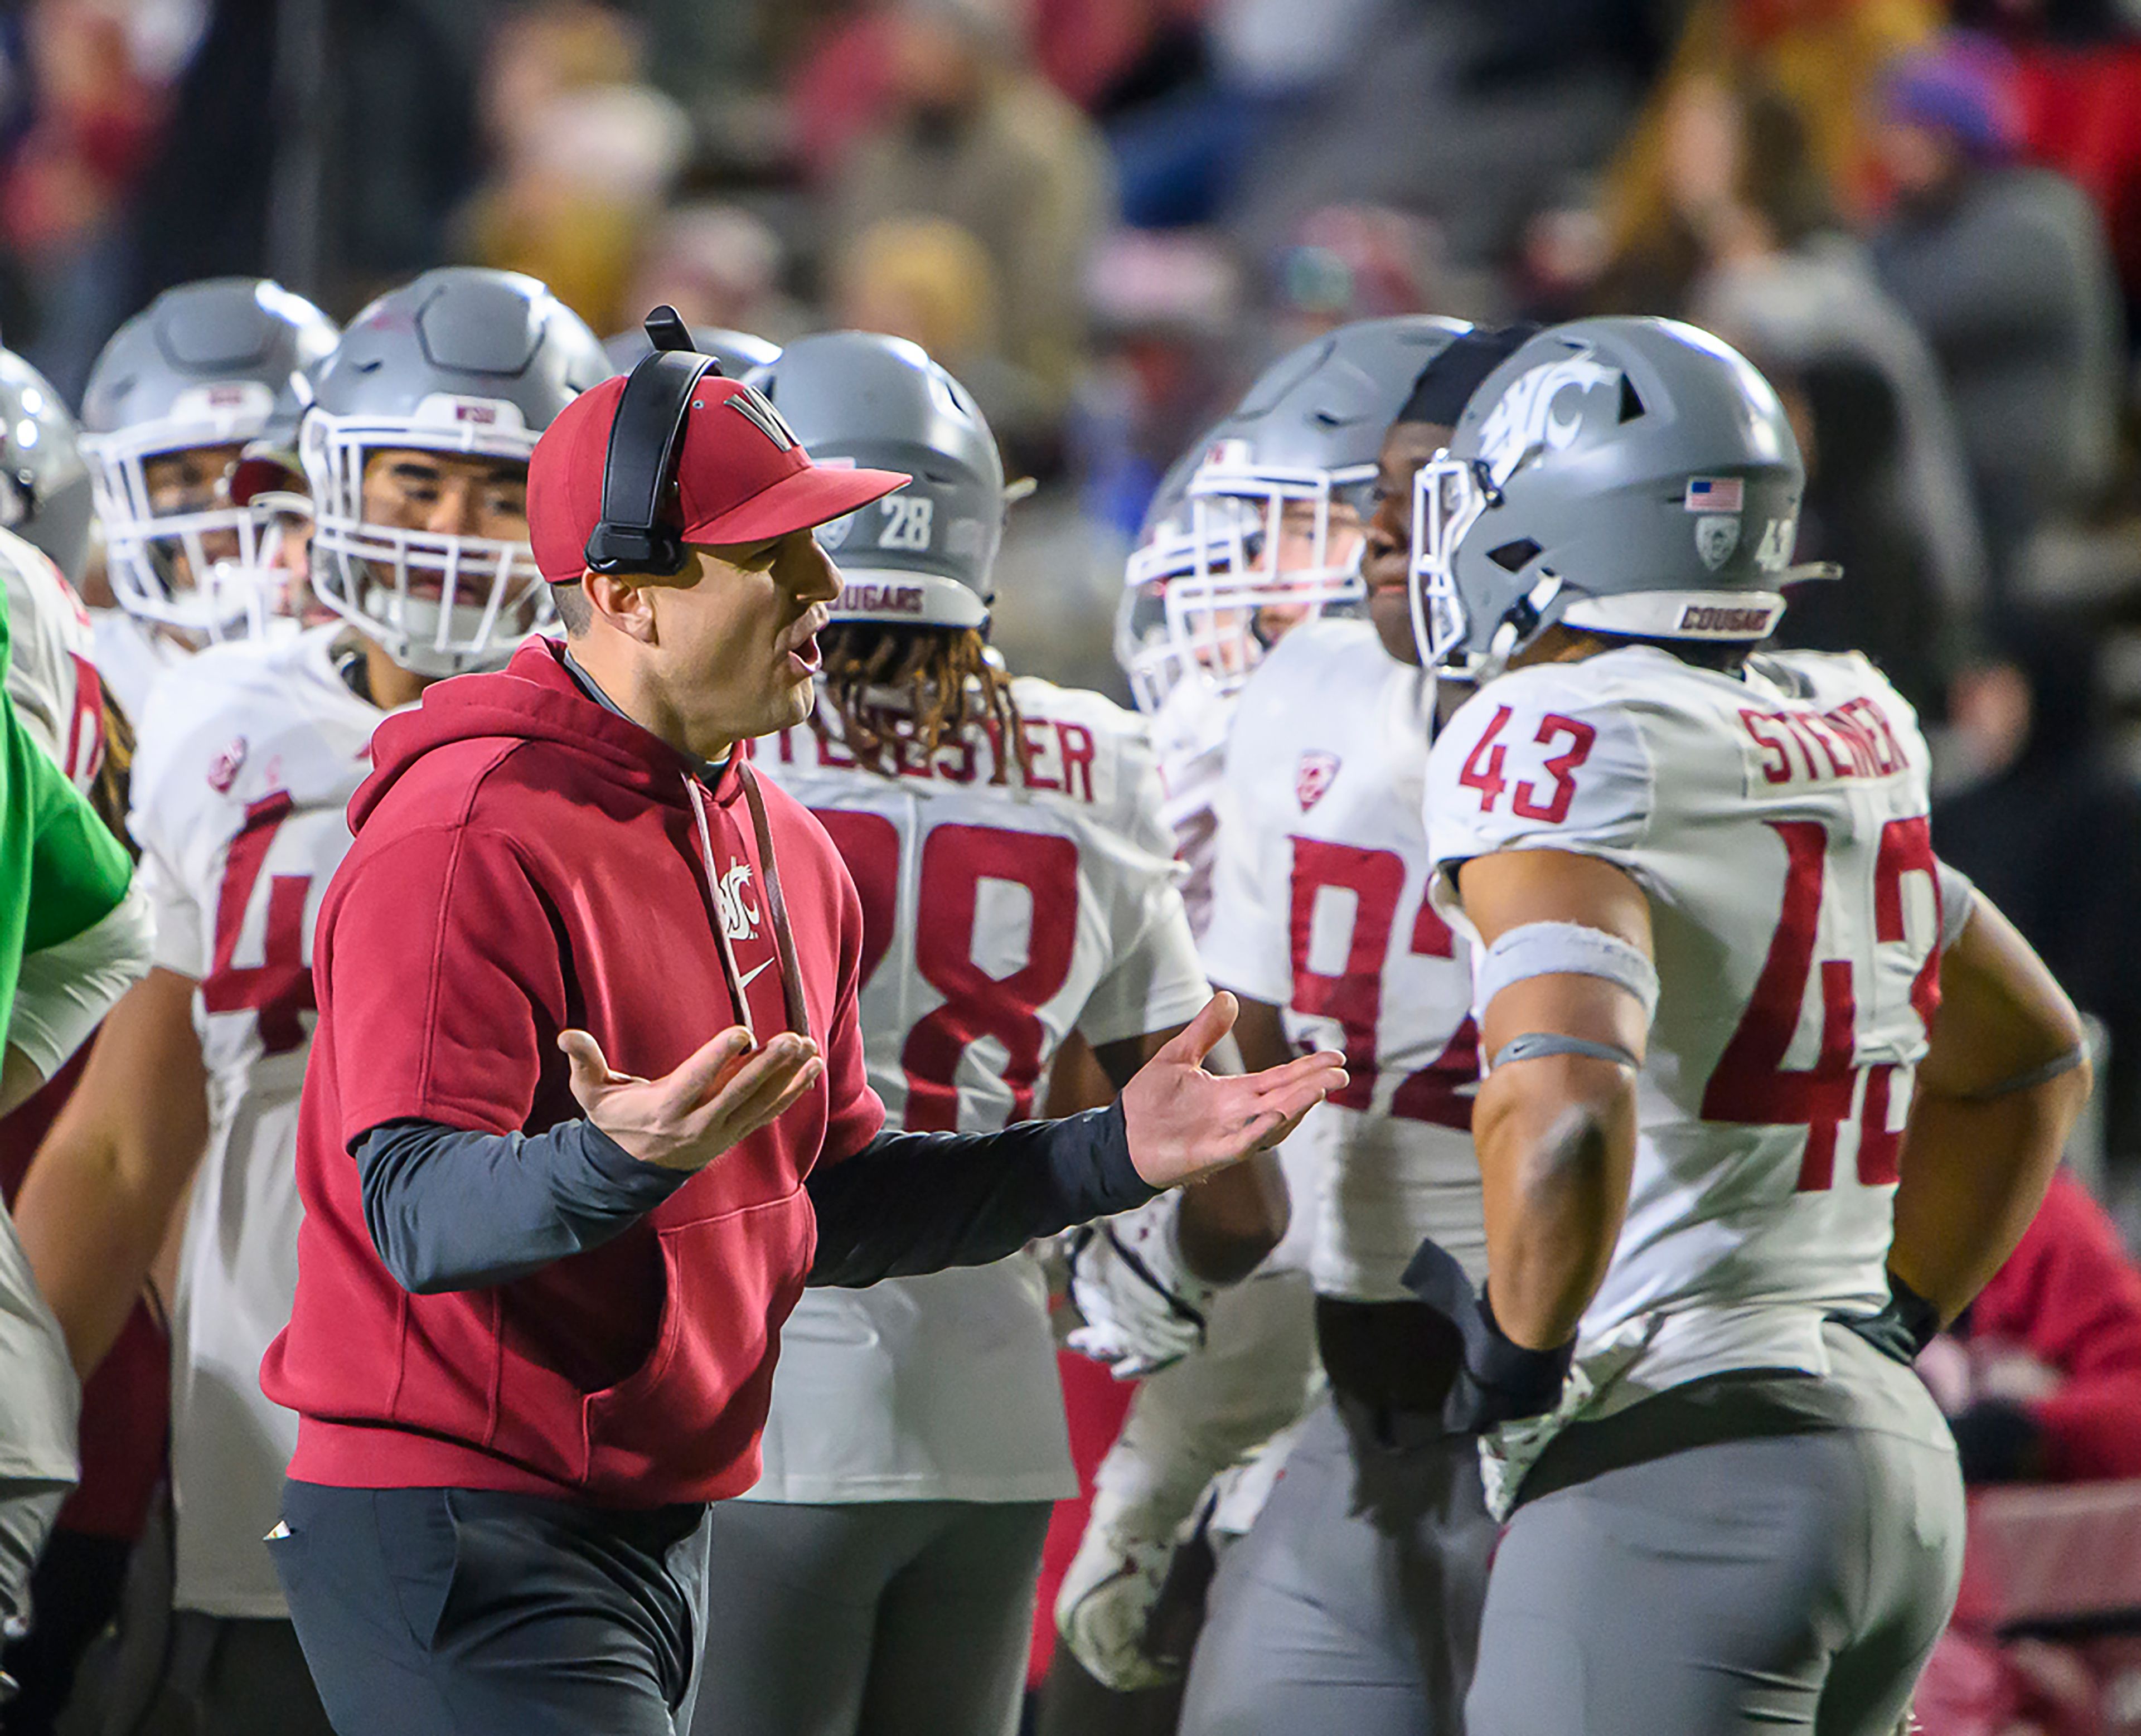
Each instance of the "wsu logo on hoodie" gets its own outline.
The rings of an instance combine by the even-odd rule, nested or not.
[[[751,865],[746,861],[733,864],[715,883],[715,897],[723,933],[731,942],[756,937],[760,919],[759,912],[746,902],[745,893],[751,874]]]

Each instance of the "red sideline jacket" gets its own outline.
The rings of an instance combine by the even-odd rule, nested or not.
[[[2056,1173],[2042,1207],[2011,1256],[1971,1306],[1970,1331],[2017,1342],[2065,1377],[2059,1390],[2027,1407],[2044,1432],[2047,1473],[2053,1481],[2141,1477],[2141,1271],[2122,1247],[2114,1222],[2082,1184],[2063,1170]]]
[[[658,1077],[735,1021],[714,925],[727,911],[736,966],[761,1040],[784,1029],[782,979],[752,824],[732,767],[707,802],[715,888],[687,792],[691,764],[656,737],[589,700],[547,642],[522,647],[504,671],[450,679],[376,733],[373,770],[349,809],[355,842],[325,896],[314,941],[319,1019],[305,1082],[297,1161],[304,1211],[294,1315],[263,1362],[263,1390],[301,1418],[292,1478],[345,1488],[470,1487],[559,1495],[625,1508],[727,1497],[754,1483],[780,1329],[813,1258],[815,1222],[802,1181],[816,1161],[851,1155],[878,1132],[884,1111],[866,1080],[856,1006],[862,927],[858,898],[833,845],[810,814],[769,784],[760,784],[824,1079],[805,1099],[610,1242],[497,1288],[426,1296],[406,1292],[381,1262],[366,1225],[352,1142],[381,1122],[415,1117],[475,1131],[539,1133],[580,1114],[554,1037],[569,1025],[589,1029],[616,1070]]]

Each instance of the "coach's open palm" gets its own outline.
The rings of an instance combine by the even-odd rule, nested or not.
[[[1348,1083],[1338,1052],[1319,1051],[1260,1073],[1218,1076],[1203,1069],[1204,1057],[1233,1028],[1238,1008],[1234,996],[1222,991],[1132,1078],[1121,1094],[1130,1153],[1140,1177],[1154,1188],[1173,1187],[1283,1141],[1310,1108]]]
[[[571,1063],[570,1087],[590,1123],[635,1158],[664,1168],[693,1173],[775,1119],[811,1088],[824,1070],[814,1040],[790,1033],[776,1036],[752,1055],[751,1035],[740,1026],[721,1031],[668,1075],[654,1080],[612,1071],[595,1037],[583,1030],[564,1030],[557,1042]]]

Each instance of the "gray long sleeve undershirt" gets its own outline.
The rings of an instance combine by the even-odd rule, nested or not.
[[[689,1175],[638,1161],[583,1119],[564,1123],[540,1134],[475,1133],[420,1119],[397,1119],[369,1129],[353,1143],[368,1232],[388,1271],[407,1290],[421,1295],[489,1287],[525,1276],[556,1260],[603,1245],[683,1186]],[[1002,1258],[1041,1236],[1139,1205],[1154,1196],[1130,1160],[1120,1104],[1057,1121],[1026,1122],[987,1134],[882,1133],[845,1161],[819,1166],[805,1183],[819,1220],[812,1285],[850,1286]]]

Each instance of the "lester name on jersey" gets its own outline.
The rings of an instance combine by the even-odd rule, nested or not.
[[[1343,1049],[1349,1081],[1287,1143],[1290,1177],[1304,1168],[1294,1148],[1308,1140],[1322,1156],[1309,1266],[1319,1293],[1370,1302],[1405,1299],[1401,1276],[1423,1237],[1433,1236],[1479,1279],[1486,1267],[1479,1174],[1469,1132],[1478,1064],[1468,951],[1429,899],[1430,853],[1421,815],[1432,687],[1420,671],[1390,658],[1367,622],[1321,619],[1295,628],[1265,659],[1243,691],[1226,752],[1211,920],[1200,947],[1213,982],[1279,1007],[1288,1038],[1304,1052],[1321,1045]]]
[[[1021,676],[1012,686],[1028,766],[993,726],[943,743],[933,755],[901,748],[896,779],[860,768],[839,744],[837,720],[821,713],[828,735],[800,725],[755,744],[754,764],[815,811],[850,868],[864,905],[864,950],[859,1011],[870,1077],[893,1124],[911,1130],[987,1131],[1031,1115],[1047,1059],[1074,1028],[1096,1045],[1173,1027],[1193,1017],[1208,996],[1176,886],[1179,876],[1141,722],[1101,696]],[[809,1290],[785,1329],[760,1482],[748,1497],[800,1502],[890,1499],[1037,1501],[1075,1493],[1039,1264],[1023,1254],[988,1266],[892,1281],[859,1291]],[[959,1006],[994,1009],[987,1023],[961,1017]]]
[[[1440,906],[1462,923],[1449,876],[1468,858],[1496,850],[1541,847],[1597,857],[1627,872],[1648,895],[1661,994],[1638,1084],[1638,1138],[1626,1220],[1605,1281],[1581,1324],[1578,1353],[1601,1415],[1686,1380],[1739,1368],[1830,1372],[1820,1325],[1832,1311],[1872,1311],[1884,1304],[1899,1143],[1937,992],[1937,953],[1966,918],[1967,899],[1936,862],[1928,833],[1927,751],[1910,706],[1862,656],[1758,654],[1740,677],[1705,671],[1651,647],[1631,647],[1572,663],[1535,666],[1504,675],[1476,693],[1434,742],[1426,802]]]
[[[192,1195],[175,1319],[172,1471],[176,1512],[175,1605],[222,1616],[283,1618],[288,1612],[263,1538],[278,1520],[281,1482],[296,1442],[296,1418],[260,1393],[260,1359],[291,1314],[301,1208],[293,1168],[298,1106],[313,1025],[313,934],[319,903],[350,843],[344,809],[368,768],[367,745],[382,713],[351,691],[336,666],[337,624],[270,643],[243,641],[213,647],[171,669],[152,688],[142,717],[130,819],[156,922],[155,965],[194,980],[194,1017],[209,1084],[209,1139]]]

